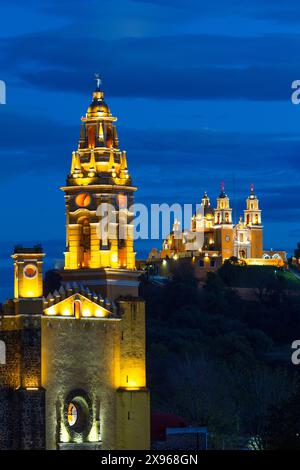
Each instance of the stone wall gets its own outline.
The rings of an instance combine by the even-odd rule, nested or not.
[[[42,384],[46,391],[46,423],[47,449],[56,449],[59,443],[70,443],[72,439],[64,420],[65,401],[72,390],[81,389],[85,391],[91,399],[93,411],[93,421],[90,433],[86,438],[86,442],[96,442],[101,439],[104,449],[114,449],[116,445],[116,395],[115,391],[119,381],[120,345],[120,320],[116,319],[94,318],[66,318],[42,317]]]

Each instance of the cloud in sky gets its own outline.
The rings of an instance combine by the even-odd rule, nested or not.
[[[55,31],[10,38],[0,44],[2,68],[16,74],[20,80],[36,88],[69,92],[74,91],[81,93],[86,89],[93,71],[103,68],[108,91],[111,96],[123,96],[144,97],[160,99],[198,99],[217,100],[221,99],[276,100],[289,100],[291,93],[291,82],[298,76],[299,66],[297,55],[300,45],[300,35],[292,34],[269,34],[264,36],[238,37],[205,34],[131,38],[104,40],[89,34],[83,37],[67,33]],[[63,47],[60,46],[63,36]]]

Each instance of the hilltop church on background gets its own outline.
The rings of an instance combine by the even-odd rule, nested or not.
[[[29,247],[17,246],[12,256],[14,264],[14,298],[7,301],[2,307],[0,325],[0,449],[148,449],[150,445],[150,407],[149,394],[146,384],[145,351],[145,302],[138,297],[139,274],[135,267],[135,256],[133,242],[133,226],[124,201],[133,202],[133,195],[137,188],[133,186],[127,167],[126,153],[120,150],[115,120],[106,104],[99,80],[92,101],[82,121],[78,149],[73,153],[70,173],[63,188],[66,214],[66,240],[65,265],[60,274],[62,280],[60,288],[43,298],[43,264],[44,254],[41,246]],[[97,207],[104,202],[113,206],[118,226],[122,226],[124,238],[110,237],[110,227],[99,239]]]

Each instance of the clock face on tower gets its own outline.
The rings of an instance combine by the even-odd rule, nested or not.
[[[23,273],[24,271],[24,276],[29,279],[32,279],[36,277],[38,271],[36,266],[32,264],[27,264],[24,268]]]
[[[225,239],[228,243],[230,240],[230,236],[228,235],[226,235]]]
[[[75,199],[75,202],[78,207],[87,207],[90,205],[91,201],[91,195],[87,193],[81,193],[77,195]]]

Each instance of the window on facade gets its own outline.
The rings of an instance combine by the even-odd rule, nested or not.
[[[5,365],[6,363],[6,345],[4,341],[0,340],[0,365]]]
[[[74,426],[77,421],[78,415],[77,409],[75,404],[71,402],[68,406],[68,423],[70,427]]]
[[[79,319],[81,318],[82,310],[82,305],[81,301],[77,299],[77,300],[74,301],[73,305],[73,309],[75,318]]]
[[[89,414],[89,408],[87,403],[85,399],[80,396],[75,396],[67,406],[67,422],[69,427],[76,432],[80,433],[84,432],[88,424]]]
[[[242,242],[243,242],[243,233],[239,234],[239,241]]]

